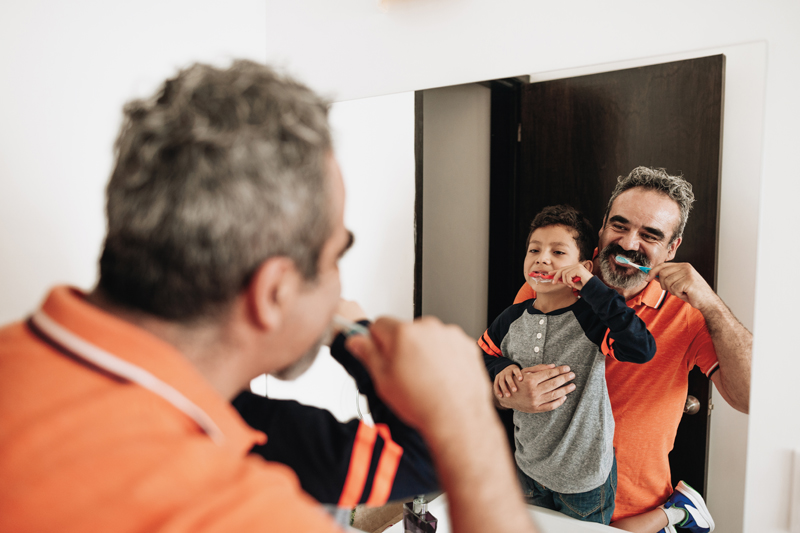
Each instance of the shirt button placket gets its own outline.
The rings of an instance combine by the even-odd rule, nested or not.
[[[538,354],[541,350],[541,347],[543,343],[543,335],[542,331],[536,333],[534,345],[534,353]],[[544,326],[539,330],[544,330],[546,328],[545,323],[545,318],[540,316],[538,323],[540,326]]]

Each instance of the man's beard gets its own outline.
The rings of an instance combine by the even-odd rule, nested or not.
[[[296,379],[308,370],[312,366],[323,343],[323,339],[325,335],[319,338],[306,353],[299,359],[290,365],[269,374],[282,381],[291,381]]]
[[[612,288],[626,290],[635,288],[645,280],[647,274],[635,268],[625,268],[617,265],[617,270],[612,270],[611,262],[616,255],[620,255],[628,259],[633,262],[643,266],[650,266],[650,263],[646,255],[637,251],[628,251],[624,249],[616,243],[612,243],[605,247],[598,255],[600,263],[600,272],[605,283]]]

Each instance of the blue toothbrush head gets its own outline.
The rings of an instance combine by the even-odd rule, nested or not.
[[[620,255],[616,255],[615,260],[619,263],[628,265],[638,269],[645,273],[649,273],[652,267],[647,267],[634,263],[625,257]]]

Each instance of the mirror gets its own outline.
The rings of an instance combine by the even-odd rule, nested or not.
[[[475,312],[476,307],[487,306],[488,274],[485,258],[489,257],[490,135],[485,126],[491,119],[491,90],[485,82],[420,91],[418,98],[422,103],[422,274],[416,285],[422,314],[434,314],[446,321],[457,323],[476,339],[487,326],[486,312]],[[726,56],[719,210],[719,232],[716,276],[718,293],[747,328],[752,329],[755,289],[754,282],[759,183],[751,177],[760,174],[764,54],[757,45],[748,45],[637,63],[629,62],[593,68],[529,75],[532,83],[722,53]],[[707,500],[732,526],[724,530],[741,530],[747,433],[747,417],[733,410],[716,393],[714,397],[714,416],[709,418],[708,481]],[[626,174],[630,168],[608,169],[614,174]],[[698,222],[697,212],[689,218],[689,226]],[[518,287],[523,283],[521,274],[512,281]],[[597,200],[604,206],[608,197]]]

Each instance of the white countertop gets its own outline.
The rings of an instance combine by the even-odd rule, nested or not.
[[[529,506],[530,513],[540,533],[571,533],[604,532],[608,533],[615,532],[619,533],[620,530],[596,523],[580,521],[554,511],[534,506]],[[446,495],[442,495],[429,502],[428,509],[438,520],[437,533],[451,533]],[[403,525],[401,521],[387,529],[384,533],[404,533]],[[492,531],[491,527],[487,527],[487,531]]]

